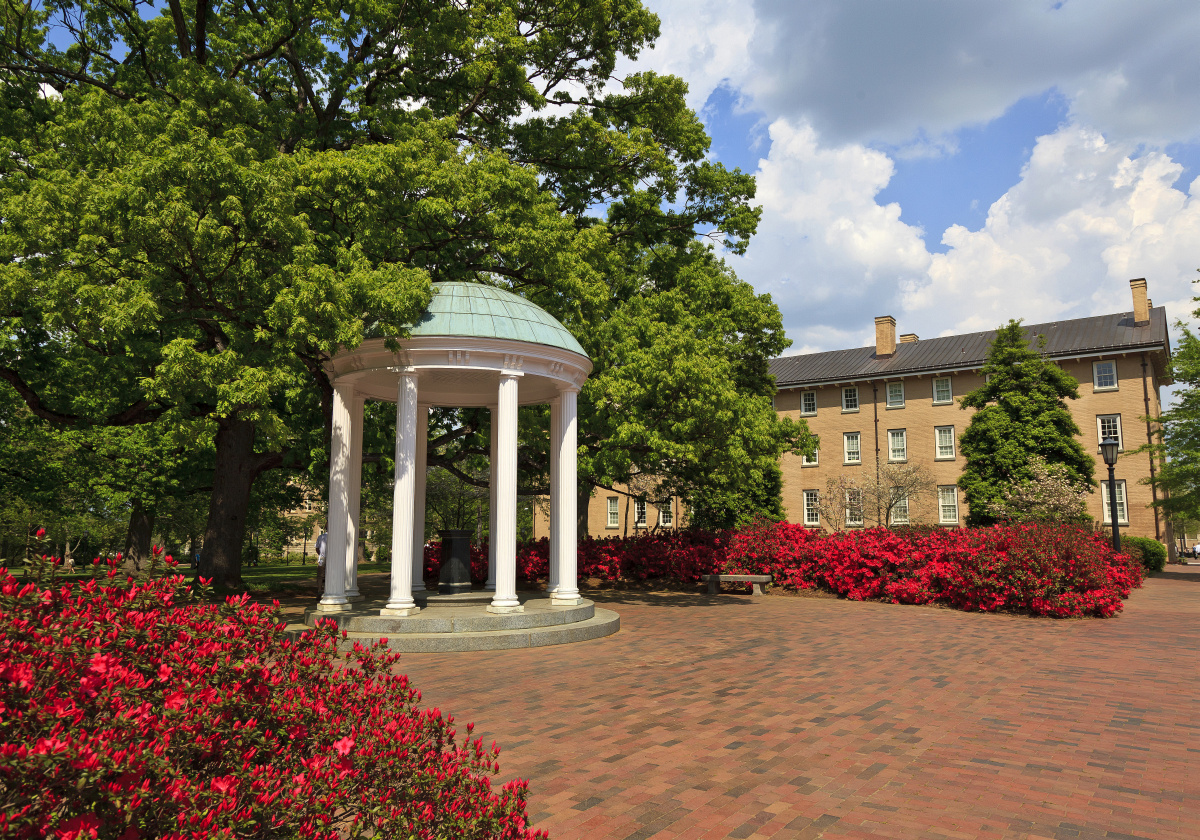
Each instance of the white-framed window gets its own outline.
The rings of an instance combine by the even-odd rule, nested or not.
[[[898,430],[889,430],[888,434],[889,444],[889,461],[907,461],[907,453],[906,430],[900,429]]]
[[[891,510],[890,519],[892,525],[904,525],[909,524],[909,507],[907,495],[896,498]],[[893,493],[897,491],[893,488]]]
[[[1128,514],[1126,501],[1125,480],[1116,480],[1116,487],[1117,521],[1119,525],[1128,525]],[[1103,515],[1102,524],[1112,525],[1111,509],[1111,501],[1108,481],[1100,481],[1103,500]]]
[[[1113,438],[1117,440],[1119,452],[1124,450],[1120,414],[1112,414],[1110,415],[1097,415],[1097,423],[1098,441],[1102,442],[1107,438]]]
[[[619,520],[618,497],[612,496],[607,497],[607,528],[615,528],[619,527]]]
[[[1118,384],[1116,365],[1116,361],[1102,361],[1093,363],[1093,378],[1094,390],[1098,391],[1105,390],[1117,390]]]
[[[811,391],[801,393],[801,414],[805,416],[817,415],[817,407],[816,392]]]
[[[844,433],[844,462],[848,464],[854,464],[861,463],[861,437],[859,432]]]
[[[905,406],[904,382],[891,382],[887,383],[886,400],[886,404],[888,408],[901,408]]]
[[[638,499],[634,501],[635,521],[635,527],[645,527],[647,522],[647,505],[645,500]]]
[[[861,489],[851,488],[846,491],[846,517],[845,521],[847,526],[862,526],[864,522],[863,512],[862,493]]]
[[[817,490],[803,490],[804,511],[803,513],[805,525],[814,526],[819,525],[820,520],[819,509],[819,494]]]
[[[658,506],[659,518],[659,525],[663,527],[673,527],[673,516],[671,500],[667,499]]]
[[[851,386],[842,388],[842,412],[857,412],[859,409],[859,391],[857,386]]]
[[[952,460],[956,457],[955,446],[955,439],[954,426],[941,426],[935,428],[935,458],[938,460]]]
[[[933,387],[933,404],[947,404],[953,402],[952,386],[950,377],[941,377],[932,379]]]
[[[957,496],[957,486],[952,485],[938,487],[939,517],[939,522],[943,524],[957,524],[959,520]]]
[[[817,466],[819,461],[819,449],[814,451],[812,455],[805,454],[801,456],[801,463],[802,467],[813,466]]]

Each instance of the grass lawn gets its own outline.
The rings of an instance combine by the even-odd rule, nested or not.
[[[270,594],[275,595],[297,594],[316,585],[317,568],[314,563],[303,565],[262,565],[255,567],[242,567],[243,588],[224,588],[217,594],[230,594],[248,591],[256,595]],[[59,573],[58,580],[62,582],[85,581],[91,577],[90,565],[79,567],[69,573]],[[359,566],[359,575],[390,571],[389,563],[364,563]],[[17,566],[8,569],[15,578],[20,579],[31,576],[32,570],[25,566]],[[179,572],[190,579],[194,573],[192,566],[179,566]]]

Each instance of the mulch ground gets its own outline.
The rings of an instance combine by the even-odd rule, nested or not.
[[[531,821],[558,840],[613,838],[1031,838],[1193,840],[1200,835],[1200,569],[1174,566],[1134,593],[1117,619],[1061,621],[819,598],[716,596],[694,592],[592,591],[587,596],[622,615],[622,629],[616,636],[577,645],[485,653],[406,655],[400,663],[430,704],[476,725],[477,735],[501,744],[501,778],[529,779]]]

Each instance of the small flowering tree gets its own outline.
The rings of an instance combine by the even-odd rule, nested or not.
[[[1038,455],[1031,455],[1027,466],[1031,477],[1004,489],[1001,499],[987,503],[988,514],[1001,522],[1034,522],[1085,523],[1092,520],[1086,509],[1090,486],[1073,478],[1065,467],[1050,463]]]
[[[276,609],[252,603],[244,596],[217,604],[194,598],[179,574],[125,578],[115,568],[101,569],[85,584],[62,585],[48,560],[24,583],[0,568],[0,836],[18,838],[329,838],[501,838],[515,840],[545,836],[525,826],[526,783],[517,779],[494,791],[488,776],[498,771],[496,746],[457,736],[452,718],[419,705],[420,694],[393,669],[398,657],[382,646],[356,648],[337,663],[338,632],[330,623],[295,640],[285,637]]]

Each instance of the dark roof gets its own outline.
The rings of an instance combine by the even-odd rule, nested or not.
[[[778,357],[769,362],[769,372],[775,376],[777,387],[903,376],[909,374],[979,368],[985,362],[995,330],[897,344],[895,353],[887,357],[876,357],[874,346],[809,354]],[[1120,313],[1024,326],[1025,337],[1034,347],[1037,335],[1046,336],[1043,352],[1050,358],[1068,358],[1080,355],[1148,349],[1170,353],[1165,307],[1153,307],[1148,325],[1135,325],[1132,312]]]

